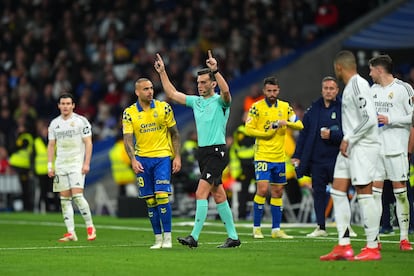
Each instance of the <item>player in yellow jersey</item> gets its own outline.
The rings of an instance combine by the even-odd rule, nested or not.
[[[296,115],[289,103],[279,100],[278,96],[280,92],[279,82],[276,77],[271,76],[264,79],[263,86],[263,91],[265,98],[253,104],[249,111],[245,125],[247,134],[256,138],[255,147],[255,170],[257,186],[256,193],[254,200],[254,213],[253,217],[254,221],[253,234],[253,238],[264,238],[260,227],[267,195],[270,187],[271,198],[270,202],[272,217],[272,238],[280,238],[289,239],[293,237],[286,234],[280,227],[282,216],[282,202],[283,188],[286,183],[285,142],[287,127],[297,130],[303,129],[303,125]]]
[[[135,93],[138,98],[137,102],[126,108],[123,113],[123,132],[125,148],[130,159],[132,168],[137,175],[137,179],[139,192],[139,197],[145,199],[148,207],[148,214],[155,236],[155,243],[150,249],[168,248],[172,248],[171,231],[171,223],[172,218],[171,205],[168,197],[171,192],[171,185],[170,183],[171,173],[177,173],[181,168],[180,145],[180,138],[172,108],[168,103],[153,99],[154,90],[152,82],[145,78],[139,78],[135,84]],[[171,164],[171,157],[173,160]]]

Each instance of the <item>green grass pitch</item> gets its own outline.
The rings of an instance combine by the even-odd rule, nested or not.
[[[221,249],[215,248],[227,238],[224,227],[219,221],[207,221],[200,236],[198,248],[190,249],[177,243],[175,237],[188,235],[192,228],[192,219],[173,219],[173,249],[149,250],[154,239],[148,219],[142,218],[133,218],[123,219],[107,216],[94,216],[94,222],[97,229],[97,239],[92,242],[87,241],[85,227],[79,213],[75,217],[78,242],[62,243],[56,241],[66,231],[60,214],[0,213],[0,275],[163,275],[167,276],[176,275],[347,275],[410,275],[414,270],[414,251],[405,252],[399,251],[399,234],[398,230],[392,235],[381,238],[383,247],[381,261],[361,262],[349,261],[319,262],[319,256],[328,253],[337,242],[336,227],[328,227],[329,238],[305,238],[306,234],[313,230],[314,225],[303,225],[283,224],[283,229],[295,238],[291,240],[275,240],[270,237],[270,226],[268,222],[264,223],[263,231],[265,235],[264,240],[254,240],[251,236],[251,222],[242,221],[235,223],[243,246],[239,248]],[[366,243],[362,227],[352,226],[359,236],[352,241],[354,250],[357,254]]]

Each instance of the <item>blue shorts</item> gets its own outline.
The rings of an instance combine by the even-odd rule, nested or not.
[[[170,183],[171,175],[171,161],[170,157],[152,158],[144,157],[140,157],[136,156],[136,160],[140,162],[144,168],[144,172],[137,174],[137,180],[139,195],[137,195],[141,198],[145,198],[154,196],[157,192],[163,192],[171,194],[171,187]]]
[[[254,163],[255,167],[255,171],[256,181],[269,181],[270,184],[279,184],[283,185],[287,183],[286,176],[286,166],[285,162],[275,162],[259,161],[255,161]]]

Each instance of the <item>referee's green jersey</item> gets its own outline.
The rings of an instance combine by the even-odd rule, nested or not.
[[[186,106],[191,107],[193,110],[195,119],[198,138],[198,146],[201,147],[216,145],[226,144],[226,125],[229,117],[230,109],[230,103],[225,103],[219,94],[214,94],[212,97],[206,98],[199,96],[186,96]]]

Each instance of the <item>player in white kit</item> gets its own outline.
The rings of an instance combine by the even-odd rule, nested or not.
[[[61,208],[65,224],[68,232],[59,240],[60,242],[77,241],[74,222],[74,211],[72,201],[76,204],[85,222],[87,231],[87,239],[90,241],[95,240],[96,234],[89,205],[83,194],[85,179],[85,175],[90,171],[90,163],[92,152],[92,135],[91,126],[86,118],[73,112],[75,107],[73,95],[65,93],[60,96],[58,100],[58,105],[61,115],[52,120],[48,129],[48,177],[54,177],[53,191],[60,193]]]
[[[340,152],[335,163],[334,178],[331,193],[334,205],[334,211],[338,234],[338,243],[331,252],[320,257],[322,261],[345,260],[361,260],[365,261],[382,259],[378,245],[377,238],[379,230],[379,223],[377,214],[378,210],[372,194],[372,185],[374,178],[376,161],[379,153],[378,131],[376,113],[368,82],[358,74],[355,56],[349,51],[341,51],[335,56],[334,67],[337,78],[345,83],[342,99],[342,125],[344,136],[340,146]],[[354,253],[351,245],[349,232],[351,213],[348,196],[348,190],[351,184],[356,188],[358,202],[363,215],[363,222],[367,243],[360,253],[354,257]]]
[[[380,156],[377,167],[373,189],[374,198],[380,211],[378,214],[380,220],[382,212],[382,196],[384,180],[388,179],[392,182],[394,195],[396,200],[396,213],[400,230],[400,251],[414,250],[408,239],[409,221],[409,204],[406,184],[409,178],[408,146],[413,110],[413,99],[414,93],[412,87],[408,84],[396,78],[392,75],[393,67],[392,59],[387,55],[379,55],[369,60],[370,75],[374,83],[371,90],[374,100],[378,118],[380,149]]]

